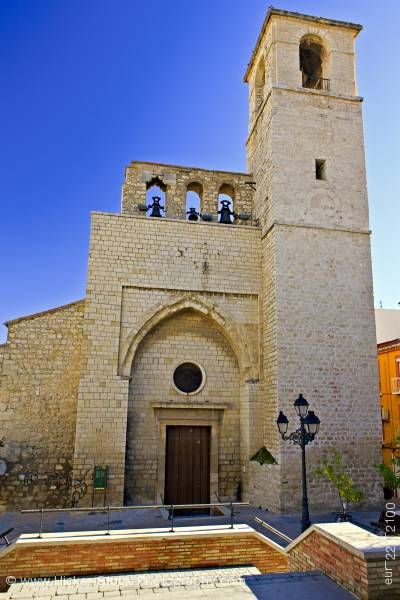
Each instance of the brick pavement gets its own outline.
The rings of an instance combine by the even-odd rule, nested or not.
[[[13,584],[6,594],[0,594],[0,600],[108,600],[136,598],[141,600],[152,599],[179,600],[194,599],[211,600],[225,598],[232,600],[250,600],[256,598],[260,600],[278,600],[284,598],[288,600],[305,600],[311,597],[315,600],[349,600],[354,597],[319,572],[261,575],[257,568],[249,566],[218,569],[206,569],[124,574],[112,576],[72,578],[20,583]]]
[[[11,585],[7,593],[0,595],[1,600],[94,600],[120,598],[152,598],[166,596],[168,600],[200,597],[205,598],[231,597],[238,600],[244,598],[254,598],[255,596],[247,586],[244,577],[254,577],[260,574],[258,568],[251,567],[188,570],[122,574],[111,576],[61,578],[30,582],[17,582]]]

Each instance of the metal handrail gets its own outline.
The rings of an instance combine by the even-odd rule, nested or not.
[[[0,539],[3,539],[7,547],[8,546],[11,544],[7,536],[13,531],[14,531],[14,528],[12,527],[8,529],[1,533],[0,534]]]
[[[262,526],[269,530],[276,535],[289,543],[293,541],[293,539],[278,530],[258,517],[254,517],[254,520]]]
[[[314,89],[326,91],[330,91],[330,79],[319,77],[313,77],[302,71],[302,86],[310,89]]]
[[[111,511],[148,510],[157,510],[164,509],[170,511],[171,519],[171,525],[170,532],[174,532],[175,515],[175,511],[181,509],[211,508],[225,506],[230,507],[230,528],[234,528],[234,506],[249,506],[249,502],[217,502],[219,503],[195,504],[181,504],[177,505],[173,504],[144,505],[126,506],[115,506],[82,508],[78,507],[74,508],[51,508],[29,509],[24,509],[19,512],[26,514],[29,513],[40,514],[40,524],[38,538],[42,538],[44,515],[46,513],[53,513],[66,512],[70,513],[89,512],[107,512],[107,530],[104,535],[110,535],[110,515]]]

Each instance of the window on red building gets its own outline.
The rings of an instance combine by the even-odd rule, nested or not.
[[[396,369],[396,377],[400,377],[400,355],[395,357]]]

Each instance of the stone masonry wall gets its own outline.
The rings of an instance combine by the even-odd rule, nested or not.
[[[69,480],[71,471],[75,432],[77,398],[80,370],[84,301],[79,301],[56,309],[8,322],[8,338],[2,349],[2,362],[0,366],[0,427],[3,445],[0,449],[0,457],[4,459],[8,466],[6,474],[0,477],[0,504],[11,509],[44,506],[63,506],[69,500]]]
[[[276,274],[278,257],[275,239],[264,234],[261,240],[262,259],[261,264],[261,280],[262,290],[260,310],[260,331],[262,348],[263,398],[265,399],[259,407],[258,413],[260,417],[256,425],[256,430],[268,449],[279,463],[281,446],[276,426],[278,410],[277,394],[278,376],[277,347],[278,343],[277,316],[277,299]],[[254,204],[254,212],[259,223],[264,224],[270,213],[271,207],[273,164],[271,135],[272,104],[270,96],[263,102],[248,145],[248,162],[255,168],[254,177],[257,183]],[[257,505],[275,510],[281,506],[282,491],[281,486],[282,473],[279,465],[262,465],[250,463],[250,490],[252,501]]]
[[[241,364],[241,388],[252,386],[252,393],[244,396],[254,405],[255,388],[259,379],[258,298],[260,280],[259,231],[256,227],[226,226],[222,225],[95,213],[92,222],[85,322],[88,352],[81,377],[75,453],[75,474],[83,475],[95,463],[109,465],[109,502],[122,502],[124,483],[126,435],[130,375],[129,352],[142,328],[151,327],[147,322],[158,315],[169,315],[175,302],[189,304],[206,317],[210,324],[218,322],[218,329],[231,338],[235,353]],[[249,419],[257,420],[259,415],[246,411],[243,417],[248,432]],[[255,452],[260,446],[262,441],[255,436],[250,440]],[[248,434],[241,447],[249,443]],[[127,357],[129,369],[125,371]],[[248,448],[244,454],[248,460]]]
[[[371,506],[378,502],[381,490],[374,466],[380,459],[380,423],[376,368],[376,350],[373,307],[371,300],[372,280],[370,269],[370,255],[369,236],[356,233],[283,226],[276,226],[271,234],[275,239],[282,262],[277,274],[278,344],[278,371],[283,374],[278,383],[279,408],[290,418],[290,431],[297,426],[293,401],[302,391],[321,420],[320,431],[316,439],[307,449],[310,500],[314,510],[334,505],[335,493],[331,486],[322,486],[314,471],[331,448],[336,448],[342,453],[346,467],[357,485],[363,489]],[[283,507],[290,511],[292,504],[288,499],[297,493],[299,498],[300,451],[298,447],[285,442],[281,455],[282,472],[288,496]]]

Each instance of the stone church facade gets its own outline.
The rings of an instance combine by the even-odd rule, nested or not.
[[[379,462],[381,437],[376,366],[376,349],[361,103],[356,89],[354,44],[360,25],[269,9],[245,75],[249,90],[250,117],[247,143],[248,173],[239,173],[134,161],[126,168],[120,214],[92,213],[86,299],[62,307],[8,322],[8,341],[0,347],[1,501],[3,507],[70,505],[72,496],[82,507],[92,503],[92,474],[95,465],[108,469],[107,504],[132,504],[243,499],[272,510],[295,511],[300,503],[300,449],[281,440],[275,423],[280,409],[288,415],[291,429],[297,427],[292,403],[301,392],[321,419],[320,433],[307,450],[311,509],[337,508],[334,492],[316,480],[315,469],[333,446],[341,451],[352,476],[374,504],[381,495],[373,464]],[[160,219],[148,216],[145,196],[155,183],[165,195]],[[195,190],[201,198],[200,215],[187,220],[186,192]],[[220,222],[218,195],[230,196],[235,214]],[[250,458],[264,445],[277,462],[261,465]]]

